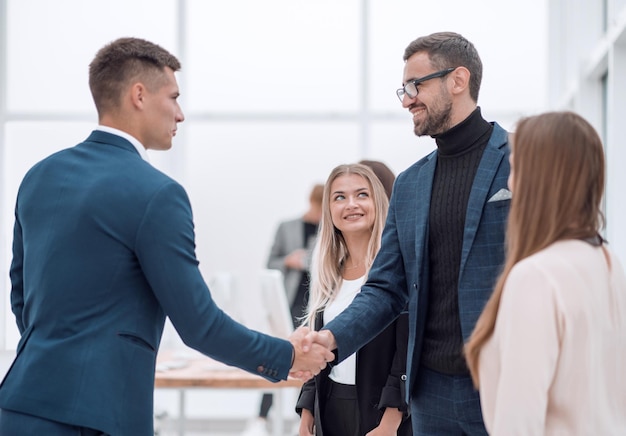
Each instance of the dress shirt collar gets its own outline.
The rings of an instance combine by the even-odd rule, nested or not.
[[[143,160],[149,162],[149,156],[144,146],[136,138],[129,134],[121,130],[108,126],[98,125],[95,129],[119,136],[129,141],[135,148]]]

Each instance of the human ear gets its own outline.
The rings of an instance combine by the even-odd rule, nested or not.
[[[469,88],[470,75],[471,75],[468,69],[464,67],[460,66],[455,69],[451,74],[452,84],[452,92],[456,94],[460,94],[461,93]]]
[[[134,107],[140,108],[143,106],[146,93],[146,89],[144,85],[140,82],[136,82],[130,86],[129,92],[130,96],[130,99]]]

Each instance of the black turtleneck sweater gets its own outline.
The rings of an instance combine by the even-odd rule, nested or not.
[[[480,108],[476,108],[465,120],[444,133],[434,136],[437,146],[437,162],[432,191],[429,216],[429,238],[428,243],[429,265],[428,306],[421,358],[421,363],[426,367],[447,374],[458,375],[469,373],[462,353],[463,341],[461,330],[458,303],[458,286],[465,220],[468,201],[472,185],[484,150],[494,127],[481,117]]]

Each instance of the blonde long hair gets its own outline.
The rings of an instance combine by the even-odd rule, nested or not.
[[[361,176],[368,182],[375,210],[375,216],[366,256],[365,265],[367,274],[380,247],[381,237],[388,210],[388,200],[383,185],[371,168],[361,164],[345,164],[338,166],[332,170],[325,184],[322,205],[322,216],[313,255],[308,309],[304,319],[304,323],[314,328],[316,315],[323,310],[335,297],[337,291],[341,286],[344,263],[349,255],[344,237],[340,231],[333,225],[330,209],[330,189],[334,180],[341,176],[352,174]]]
[[[568,239],[583,239],[597,237],[604,224],[601,206],[605,180],[605,163],[602,142],[594,128],[582,117],[572,112],[549,112],[543,114],[521,119],[518,123],[512,146],[512,201],[507,225],[505,266],[465,348],[466,358],[475,386],[479,386],[478,365],[481,349],[494,332],[501,297],[508,275],[516,263],[558,241]]]

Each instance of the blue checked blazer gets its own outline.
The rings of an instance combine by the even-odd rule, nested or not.
[[[394,186],[388,215],[382,238],[382,246],[375,260],[367,282],[349,307],[325,327],[333,332],[338,346],[338,360],[343,360],[362,346],[394,320],[408,302],[409,320],[409,336],[407,362],[407,395],[411,390],[419,365],[428,294],[428,231],[429,207],[438,153],[433,152],[410,167],[399,175]],[[511,198],[489,201],[500,189],[506,189],[510,169],[509,158],[508,133],[496,123],[494,129],[481,159],[471,190],[467,208],[459,277],[458,300],[462,333],[465,340],[469,337],[501,271],[504,260],[504,236]]]

